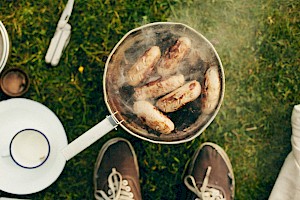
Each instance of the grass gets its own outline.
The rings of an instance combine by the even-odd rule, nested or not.
[[[44,57],[58,20],[64,8],[66,1],[30,1],[20,0],[16,1],[4,0],[0,2],[0,18],[6,27],[12,42],[12,49],[7,67],[19,67],[29,72],[31,83],[29,91],[24,97],[43,103],[56,113],[64,125],[69,141],[73,140],[109,114],[102,95],[102,79],[106,58],[116,43],[130,30],[143,24],[158,21],[178,21],[188,24],[206,36],[215,46],[222,60],[226,78],[226,89],[224,101],[219,113],[213,122],[201,136],[187,143],[178,145],[156,145],[133,137],[120,128],[108,134],[80,154],[68,161],[62,174],[54,184],[39,193],[21,197],[35,199],[93,199],[93,189],[92,180],[94,164],[99,150],[108,139],[118,136],[127,138],[132,142],[138,156],[141,175],[141,185],[144,199],[175,199],[178,187],[182,182],[182,174],[188,161],[198,146],[205,141],[215,142],[224,148],[232,161],[236,180],[236,199],[267,199],[286,156],[291,149],[290,140],[291,133],[290,118],[293,105],[299,104],[300,94],[300,36],[299,17],[300,3],[295,0],[234,1],[222,0],[190,0],[183,3],[177,0],[133,1],[128,0],[114,1],[91,0],[87,1],[80,0],[76,1],[70,21],[72,28],[71,40],[58,66],[52,67],[45,64]],[[17,196],[0,191],[0,196],[15,197]],[[1,100],[8,99],[3,94]],[[83,73],[78,70],[82,65]]]

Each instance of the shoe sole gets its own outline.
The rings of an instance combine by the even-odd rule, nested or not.
[[[232,165],[228,156],[224,149],[218,145],[214,143],[210,142],[204,142],[206,143],[202,143],[195,153],[194,153],[192,161],[190,164],[191,164],[191,168],[190,166],[188,169],[189,174],[191,174],[192,168],[193,167],[197,157],[201,149],[205,146],[210,146],[215,149],[217,150],[217,151],[221,156],[225,162],[226,166],[228,167],[229,171],[232,176],[232,180],[233,190],[232,192],[233,196],[234,199],[235,193],[235,180]]]
[[[102,160],[103,156],[106,151],[111,145],[121,141],[127,143],[133,155],[134,162],[139,178],[139,170],[137,158],[135,151],[131,143],[127,140],[123,138],[118,137],[109,140],[103,145],[98,154],[98,156],[95,164],[94,171],[93,180],[94,178],[94,189],[96,189],[97,173]]]

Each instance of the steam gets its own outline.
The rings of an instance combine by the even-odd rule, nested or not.
[[[181,22],[192,27],[204,35],[215,47],[222,58],[227,59],[233,64],[240,64],[243,57],[244,51],[246,49],[252,51],[251,44],[253,44],[255,27],[257,24],[257,15],[256,17],[253,10],[258,10],[259,2],[243,0],[237,1],[220,0],[216,1],[214,0],[210,1],[206,0],[195,0],[184,3],[178,3],[176,7],[172,7],[172,14],[169,18],[169,21]],[[253,59],[254,55],[252,53],[252,57],[247,59]]]
[[[121,48],[125,48],[124,54],[123,68],[121,73],[120,84],[126,84],[125,74],[129,69],[137,60],[146,51],[152,46],[159,46],[161,51],[162,55],[167,51],[169,47],[173,46],[178,38],[182,36],[186,36],[192,40],[192,46],[189,53],[176,70],[176,74],[183,74],[189,76],[193,76],[191,69],[196,67],[195,73],[199,72],[199,67],[201,68],[206,63],[211,63],[215,61],[214,52],[211,51],[211,47],[207,46],[205,39],[199,40],[199,35],[196,33],[185,29],[181,27],[172,27],[171,25],[169,30],[166,30],[166,26],[158,25],[150,28],[142,29],[139,37],[132,37],[135,41],[134,43],[128,42],[124,42]],[[159,78],[159,75],[154,72],[151,75],[150,79],[154,80]],[[199,60],[201,60],[203,63],[199,63]]]
[[[256,57],[255,46],[257,42],[255,40],[257,27],[259,26],[259,20],[264,14],[263,3],[257,0],[250,1],[246,0],[233,1],[229,0],[193,0],[186,3],[179,3],[172,7],[172,14],[168,20],[171,21],[184,23],[190,26],[202,34],[213,44],[219,55],[224,67],[226,84],[225,100],[222,105],[221,112],[230,112],[235,110],[235,107],[245,107],[240,99],[239,93],[237,93],[244,84],[244,80],[248,78],[251,73],[256,73],[257,59]],[[237,113],[227,113],[227,115],[232,114],[231,119],[235,117]]]
[[[195,80],[195,79],[201,82],[204,76],[203,76],[209,64],[215,63],[215,55],[210,46],[208,46],[205,38],[201,38],[197,32],[194,32],[181,26],[166,26],[170,28],[167,30],[165,25],[158,24],[154,26],[144,28],[126,37],[126,38],[119,47],[110,63],[110,70],[113,77],[114,75],[114,87],[115,93],[121,92],[123,91],[122,97],[124,106],[130,107],[133,101],[132,92],[126,81],[126,74],[138,59],[152,46],[159,46],[162,54],[175,44],[178,39],[182,36],[186,36],[191,40],[192,44],[190,51],[181,62],[176,70],[175,74],[183,74],[186,81]],[[142,84],[143,85],[148,82],[159,79],[160,75],[155,70],[145,80]]]

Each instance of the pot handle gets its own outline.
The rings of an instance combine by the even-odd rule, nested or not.
[[[88,147],[102,137],[112,130],[117,127],[120,122],[117,122],[112,115],[105,117],[107,118],[103,120],[87,131],[80,136],[65,147],[62,149],[62,153],[66,160],[67,161],[69,160]]]

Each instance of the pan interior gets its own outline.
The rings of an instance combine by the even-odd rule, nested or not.
[[[106,103],[111,113],[116,113],[115,116],[118,121],[123,121],[121,125],[124,129],[137,136],[146,140],[158,143],[178,143],[190,140],[199,135],[211,122],[217,113],[223,98],[224,90],[224,75],[221,62],[215,50],[209,41],[203,36],[193,29],[183,24],[164,22],[166,23],[155,23],[135,29],[126,34],[115,47],[107,60],[104,77],[104,92]],[[190,51],[181,62],[176,73],[183,74],[186,82],[193,80],[198,80],[201,85],[204,81],[204,75],[207,69],[212,66],[217,66],[221,83],[219,102],[214,112],[208,115],[201,113],[201,95],[195,100],[187,104],[177,111],[170,113],[165,113],[173,122],[175,126],[175,130],[169,134],[162,134],[146,126],[133,112],[133,104],[135,100],[133,96],[134,88],[126,83],[125,77],[128,70],[146,50],[155,45],[160,47],[162,54],[171,46],[175,43],[178,38],[183,36],[188,37],[191,41],[192,46]],[[158,76],[154,71],[147,81],[155,80]],[[156,99],[148,99],[151,103],[155,104]]]

